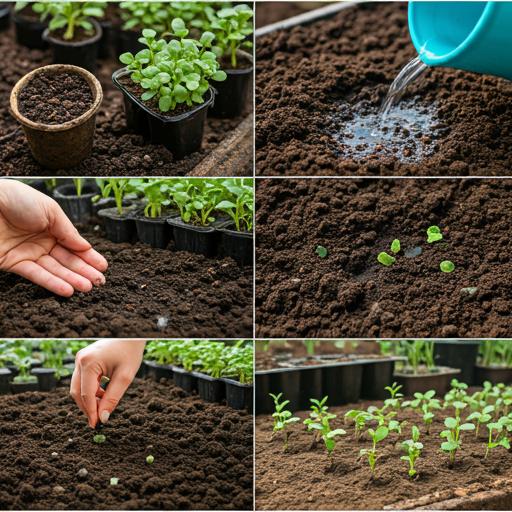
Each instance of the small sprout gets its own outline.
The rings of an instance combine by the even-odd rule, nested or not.
[[[453,263],[450,261],[443,261],[440,265],[441,270],[444,272],[448,273],[453,271],[455,267]]]
[[[105,442],[106,438],[104,435],[97,435],[92,439],[97,443],[101,443]]]
[[[152,463],[154,461],[154,457],[151,455],[149,455],[146,459],[147,463]]]
[[[490,413],[494,412],[494,405],[490,405],[483,408],[482,412],[476,411],[469,415],[465,421],[470,422],[476,419],[477,421],[475,435],[477,438],[480,424],[483,423],[488,423],[492,418]]]
[[[383,252],[378,255],[378,261],[383,264],[387,266],[390,266],[395,260],[395,258],[391,256],[386,253]]]
[[[394,253],[398,253],[400,250],[400,243],[398,239],[394,239],[391,245],[391,251]]]
[[[507,432],[503,430],[506,426],[506,430],[511,431],[512,429],[512,420],[507,417],[501,417],[498,422],[492,423],[488,423],[487,426],[489,429],[489,442],[487,448],[486,453],[484,458],[487,458],[490,449],[498,446],[502,446],[508,450],[510,449],[510,445],[509,441],[507,437]],[[492,438],[493,430],[498,431],[493,442]]]
[[[403,398],[403,394],[397,392],[403,387],[395,382],[391,387],[384,388],[389,391],[391,395],[391,398],[385,400],[385,405],[390,407],[396,411],[401,410],[401,403]]]
[[[294,422],[300,421],[300,418],[296,417],[291,417],[292,413],[289,411],[283,410],[285,406],[290,402],[287,400],[280,404],[279,403],[282,393],[276,396],[270,393],[270,395],[274,400],[276,412],[272,415],[274,419],[274,432],[272,437],[274,437],[275,433],[282,430],[284,434],[284,450],[286,450],[288,446],[288,438],[289,434],[287,430],[287,425]]]
[[[106,383],[110,382],[110,379],[106,376],[102,376],[100,380],[100,385],[102,384],[106,384]]]
[[[317,430],[324,442],[328,452],[328,457],[332,462],[331,456],[336,444],[335,436],[347,434],[344,429],[337,429],[332,431],[329,424],[329,420],[338,417],[335,415],[326,413],[327,408],[325,405],[322,409],[322,414],[316,416],[316,420],[310,420],[308,423],[308,430]],[[323,404],[327,398],[326,396],[321,403]],[[313,414],[315,414],[314,412],[310,414],[314,418]],[[320,402],[314,401],[318,404]]]
[[[368,456],[372,477],[374,472],[374,467],[375,463],[378,458],[376,455],[376,447],[377,443],[387,437],[389,431],[387,427],[383,426],[379,426],[375,432],[372,428],[368,429],[368,432],[371,437],[373,441],[373,445],[372,449],[362,449],[360,452],[360,457],[366,454]]]
[[[407,452],[408,452],[408,456],[402,456],[400,460],[405,460],[409,461],[410,465],[409,476],[412,477],[417,473],[414,469],[414,465],[415,459],[419,457],[423,444],[418,442],[420,433],[418,428],[414,425],[412,428],[412,439],[406,441],[402,443],[401,448]]]
[[[327,254],[327,250],[323,247],[322,246],[318,246],[316,250],[316,252],[321,258],[325,258]]]
[[[110,485],[117,485],[119,480],[117,479],[119,478],[111,478],[110,481]]]
[[[457,401],[452,404],[455,409],[456,416],[455,418],[449,417],[445,419],[445,425],[449,430],[443,431],[440,435],[448,440],[447,442],[443,442],[441,446],[442,450],[449,452],[450,456],[450,461],[449,466],[453,467],[457,450],[460,448],[462,443],[460,437],[460,431],[475,430],[475,426],[471,423],[466,423],[461,425],[460,410],[464,408],[469,404]]]
[[[436,226],[431,226],[427,231],[428,239],[428,243],[431,243],[442,239],[443,237],[441,233],[440,234],[440,229]]]

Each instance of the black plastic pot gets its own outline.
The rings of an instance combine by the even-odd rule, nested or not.
[[[86,184],[82,187],[82,192],[81,196],[76,196],[76,188],[74,184],[72,185],[63,185],[55,188],[53,196],[54,198],[64,211],[70,220],[74,223],[83,222],[92,215],[92,204],[91,199],[98,193],[96,188],[92,185]]]
[[[145,216],[143,212],[139,212],[133,216],[136,226],[136,231],[141,242],[149,245],[154,248],[159,248],[166,249],[173,236],[173,230],[167,221],[177,214],[165,215],[153,218]]]
[[[1,4],[0,2],[0,31],[2,30],[6,30],[9,28],[10,24],[9,12],[10,10],[10,4],[2,2]]]
[[[119,29],[117,36],[117,55],[119,56],[123,54],[128,52],[134,55],[140,51],[146,47],[137,40],[142,37],[142,33],[138,31]]]
[[[46,195],[50,195],[50,193],[47,188],[45,179],[35,179],[29,181],[28,184],[31,187]]]
[[[12,378],[12,374],[8,368],[0,368],[0,395],[5,395],[10,393],[10,381]]]
[[[391,387],[394,381],[393,378],[395,362],[401,360],[406,362],[407,357],[393,357],[384,359],[366,360],[363,366],[363,376],[361,388],[361,399],[368,400],[384,400],[390,397],[389,391],[384,388]]]
[[[13,365],[6,364],[5,366],[11,373],[11,380],[15,377],[19,375],[19,369],[17,366]]]
[[[18,394],[26,392],[32,392],[39,391],[39,385],[37,381],[33,381],[35,382],[11,382],[10,384],[11,390],[13,394]]]
[[[132,243],[136,240],[137,232],[137,227],[133,215],[133,210],[128,209],[122,213],[121,215],[116,207],[99,210],[98,215],[102,220],[106,231],[106,237],[111,241],[115,243]]]
[[[454,368],[459,368],[461,371],[457,379],[462,382],[470,386],[482,384],[475,381],[475,365],[477,358],[480,341],[438,341],[436,340],[434,344],[434,360],[437,365]]]
[[[253,411],[253,385],[241,384],[240,382],[227,378],[222,378],[226,386],[226,398],[228,406],[234,409],[241,409],[239,410],[247,409],[252,415]]]
[[[146,374],[148,375],[156,381],[158,381],[162,378],[169,379],[173,379],[174,371],[174,367],[170,365],[162,365],[157,363],[153,361],[145,361],[146,367]]]
[[[173,378],[175,386],[180,388],[187,392],[198,391],[198,379],[194,372],[189,372],[180,367],[173,366]]]
[[[53,37],[48,27],[43,33],[43,38],[49,45],[52,51],[53,59],[53,64],[65,64],[77,66],[95,74],[97,67],[97,63],[100,41],[103,32],[101,27],[97,20],[88,17],[88,21],[94,26],[94,35],[89,39],[75,43],[62,41]]]
[[[502,383],[506,385],[512,383],[512,368],[508,368],[506,367],[502,368],[498,367],[484,366],[480,364],[475,364],[475,385],[482,386],[485,381],[489,381],[493,386]]]
[[[102,197],[93,203],[93,215],[97,215],[102,210],[116,207],[116,201],[114,197]],[[134,205],[134,201],[130,199],[122,199],[122,205],[123,209],[130,206]]]
[[[124,87],[119,81],[120,77],[127,76],[131,73],[124,68],[115,72],[112,77],[113,82],[123,93],[127,124],[129,128],[133,129],[153,144],[161,144],[171,151],[175,159],[180,159],[200,149],[202,144],[204,124],[208,108],[214,100],[214,93],[211,86],[203,97],[204,102],[189,112],[175,116],[165,116],[157,113],[141,102]]]
[[[109,20],[104,19],[102,20],[98,20],[100,25],[102,29],[102,35],[99,46],[98,55],[99,59],[107,60],[112,57],[117,43],[118,34],[119,30],[115,23]]]
[[[137,372],[136,377],[138,378],[142,378],[147,375],[148,370],[148,366],[146,365],[146,361],[142,361],[138,371]]]
[[[47,42],[42,38],[43,33],[48,26],[48,22],[41,22],[33,18],[24,17],[22,14],[11,11],[10,16],[11,20],[13,21],[15,26],[16,40],[18,44],[25,46],[31,49],[38,49],[43,50],[47,48],[48,46]]]
[[[192,374],[198,378],[198,394],[205,400],[211,403],[221,402],[222,400],[226,398],[226,383],[221,379],[212,377],[200,372],[192,372]]]
[[[250,67],[246,69],[225,69],[227,76],[226,80],[222,82],[216,82],[213,84],[217,92],[215,101],[207,115],[218,118],[235,118],[241,115],[247,102],[247,97],[250,90],[253,77],[252,56],[244,51],[237,50],[237,60],[245,60],[251,63]]]
[[[30,368],[33,369],[42,368],[43,363],[41,362],[43,361],[34,361],[30,364]]]
[[[31,374],[37,377],[38,385],[38,390],[44,392],[48,392],[55,388],[57,383],[56,374],[56,369],[50,368],[35,368],[31,370]]]
[[[222,229],[221,232],[221,240],[224,251],[224,255],[233,258],[239,267],[249,266],[253,266],[253,232],[240,232]]]
[[[413,396],[416,391],[423,394],[430,390],[434,390],[437,396],[443,396],[451,388],[450,383],[453,378],[459,379],[460,370],[452,368],[436,367],[440,371],[427,374],[415,375],[407,374],[396,372],[394,375],[394,379],[398,384],[403,386],[400,391],[404,396],[409,397]]]
[[[64,355],[62,361],[64,366],[72,364],[73,366],[75,363],[75,356],[71,355]]]

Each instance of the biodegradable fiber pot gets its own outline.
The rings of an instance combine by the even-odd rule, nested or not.
[[[220,82],[216,82],[215,87],[217,94],[214,103],[210,109],[209,116],[219,118],[235,118],[241,115],[244,109],[251,86],[253,75],[253,59],[251,55],[241,50],[236,50],[237,62],[244,61],[249,62],[250,66],[244,69],[224,69],[227,75],[226,81]]]
[[[31,49],[38,49],[42,50],[46,49],[48,45],[42,37],[43,33],[48,26],[48,22],[42,22],[34,17],[26,17],[22,15],[23,10],[17,13],[13,11],[10,13],[10,17],[14,23],[17,43]],[[24,8],[27,9],[31,9],[31,5]]]
[[[26,392],[32,392],[39,391],[39,385],[37,381],[33,381],[35,382],[11,382],[10,384],[11,390],[13,394],[18,394]]]
[[[121,214],[119,214],[117,207],[113,207],[100,210],[97,215],[102,219],[106,231],[106,235],[109,240],[115,243],[132,243],[136,237],[137,231],[136,223],[132,216],[134,212],[129,209]]]
[[[153,218],[154,217],[146,217],[143,211],[134,215],[134,219],[138,235],[141,242],[149,245],[153,248],[157,248],[166,249],[173,236],[173,232],[172,228],[168,223],[168,221],[171,217],[167,215]]]
[[[253,386],[251,385],[243,384],[237,381],[227,378],[222,378],[226,385],[226,398],[228,406],[234,409],[247,409],[252,415],[253,409]]]
[[[10,381],[12,377],[12,374],[10,370],[6,368],[0,368],[0,395],[5,395],[10,393]]]
[[[226,398],[226,383],[221,379],[212,377],[203,373],[197,372],[192,372],[198,379],[198,394],[205,400],[211,403],[221,402],[222,400]]]
[[[234,259],[238,266],[242,268],[245,266],[253,266],[253,232],[239,232],[231,230],[221,230],[222,237],[221,240],[225,255]]]
[[[180,388],[187,392],[198,391],[198,379],[196,375],[192,372],[187,371],[181,367],[173,366],[173,378],[175,386]]]
[[[80,67],[94,74],[97,68],[97,62],[101,38],[103,33],[102,29],[98,21],[92,18],[87,18],[94,28],[94,35],[87,39],[77,42],[69,42],[60,40],[53,35],[49,28],[45,29],[42,37],[49,45],[52,51],[53,60],[54,64],[66,64]]]
[[[68,217],[73,223],[84,222],[88,217],[92,216],[93,207],[91,199],[98,193],[94,186],[86,184],[82,187],[82,193],[79,197],[77,194],[75,184],[70,184],[68,185],[61,185],[54,190],[54,198],[61,207]]]
[[[57,64],[39,68],[24,76],[13,88],[10,99],[10,105],[14,116],[21,124],[32,154],[39,164],[49,169],[65,169],[76,166],[91,155],[95,128],[95,119],[103,97],[103,93],[100,83],[92,74],[85,70],[75,66]],[[19,112],[18,103],[19,94],[28,83],[35,77],[39,75],[53,75],[65,73],[72,74],[81,77],[87,81],[93,93],[94,101],[91,109],[79,117],[68,122],[58,125],[47,125],[27,119]]]
[[[48,392],[55,388],[57,383],[56,374],[56,369],[52,368],[35,368],[31,370],[31,374],[37,377],[38,385],[38,390],[44,392]]]
[[[188,112],[175,116],[166,116],[159,114],[147,106],[137,98],[120,83],[119,79],[131,75],[125,67],[113,73],[112,79],[114,83],[123,93],[127,124],[129,128],[134,129],[153,144],[161,144],[171,151],[175,159],[180,159],[200,149],[202,142],[204,125],[208,108],[212,103],[215,94],[211,86],[203,97],[205,102]]]

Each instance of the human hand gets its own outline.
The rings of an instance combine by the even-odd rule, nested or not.
[[[54,200],[29,186],[15,180],[0,179],[0,270],[15,273],[61,296],[70,297],[74,291],[89,292],[93,286],[105,285],[105,278],[102,273],[107,269],[108,264],[104,257],[94,250],[88,242],[79,235],[76,229],[60,207]]]
[[[146,340],[132,340],[104,339],[96,342],[77,352],[75,359],[76,365],[72,378],[70,392],[77,404],[87,417],[92,428],[96,426],[99,419],[102,423],[106,422],[135,376],[141,364]],[[107,376],[111,380],[105,392],[100,386],[100,380],[102,376]]]

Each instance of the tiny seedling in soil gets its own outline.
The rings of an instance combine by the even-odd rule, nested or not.
[[[427,231],[428,239],[428,243],[430,243],[441,240],[443,237],[438,226],[431,226]]]
[[[381,252],[378,256],[378,261],[383,264],[387,266],[390,266],[395,260],[395,258],[387,254],[388,253]]]
[[[270,393],[270,395],[274,400],[276,411],[273,415],[274,421],[274,433],[272,437],[279,431],[283,431],[284,435],[284,450],[286,450],[288,446],[288,440],[289,434],[287,430],[287,425],[301,420],[297,417],[291,417],[292,413],[289,411],[283,409],[289,403],[288,399],[281,404],[279,404],[279,400],[283,394],[281,393],[276,396]]]
[[[355,432],[356,438],[359,442],[361,439],[361,435],[367,421],[370,421],[375,418],[372,415],[365,411],[353,410],[349,410],[345,415],[345,419],[349,418],[353,418],[355,423]]]
[[[430,427],[434,418],[434,413],[433,413],[429,411],[429,407],[437,408],[441,408],[442,407],[438,404],[434,403],[424,403],[422,407],[423,415],[423,420],[426,426],[426,434],[430,436]]]
[[[313,399],[309,399],[313,404],[311,407],[312,411],[310,414],[310,418],[308,418],[303,422],[307,427],[313,423],[322,423],[323,417],[327,414],[328,406],[324,405],[328,397],[326,396],[320,401]],[[315,439],[317,443],[321,437],[320,432]]]
[[[460,402],[466,400],[467,394],[468,385],[464,383],[460,382],[456,379],[452,379],[451,384],[452,389],[446,394],[444,398],[445,402],[445,407],[449,405],[453,405],[453,403],[458,401]]]
[[[154,457],[151,455],[146,458],[147,463],[152,463],[154,461]]]
[[[368,429],[368,432],[371,437],[373,441],[373,446],[371,450],[367,449],[362,449],[360,452],[360,457],[364,455],[368,455],[369,462],[371,469],[371,473],[373,477],[375,463],[378,457],[376,454],[376,447],[378,442],[386,438],[389,432],[388,428],[384,426],[379,426],[375,432],[373,429]]]
[[[400,243],[398,239],[394,239],[391,245],[391,251],[394,253],[398,253],[400,250]]]
[[[512,420],[507,417],[501,417],[498,422],[486,424],[489,429],[489,440],[486,452],[484,458],[487,458],[490,449],[498,446],[502,446],[508,450],[510,449],[510,445],[509,441],[507,437],[507,432],[503,430],[506,427],[508,431],[512,431]],[[492,438],[493,430],[497,430],[496,436],[493,442]]]
[[[316,250],[316,252],[321,258],[325,258],[327,254],[327,250],[323,247],[322,246],[318,246]]]
[[[403,394],[397,392],[403,387],[395,382],[391,387],[387,386],[385,389],[389,391],[391,395],[391,398],[385,400],[385,405],[388,406],[397,411],[401,409],[402,405],[401,404],[401,398],[403,398]]]
[[[412,439],[406,441],[401,445],[402,449],[409,453],[407,456],[402,456],[400,460],[405,460],[409,461],[410,465],[409,476],[413,477],[417,473],[414,467],[415,459],[419,457],[423,444],[419,442],[419,437],[420,433],[418,428],[414,425],[412,428]]]
[[[117,485],[119,480],[117,479],[119,478],[111,478],[110,480],[110,484],[113,485]]]
[[[440,265],[441,270],[446,273],[448,273],[452,272],[455,268],[454,264],[450,261],[446,260],[448,261],[443,261]]]
[[[106,438],[104,435],[97,435],[92,439],[97,443],[101,443],[105,442]]]
[[[440,435],[448,440],[441,445],[442,450],[449,452],[450,456],[450,462],[449,466],[452,468],[455,462],[456,452],[461,446],[460,432],[467,430],[474,430],[476,426],[471,423],[466,423],[461,425],[460,410],[466,407],[468,404],[461,402],[454,402],[453,406],[454,406],[456,414],[456,418],[449,417],[445,419],[445,425],[449,430],[443,431]]]
[[[429,407],[437,408],[441,407],[438,399],[433,398],[435,395],[435,390],[431,390],[423,394],[418,392],[414,393],[415,399],[411,401],[407,401],[403,402],[402,406],[405,407],[410,406],[412,410],[417,410],[415,411],[423,410],[423,405],[427,403]]]
[[[328,452],[328,457],[332,462],[331,456],[336,444],[335,437],[339,435],[344,435],[347,433],[342,429],[338,429],[331,431],[329,424],[329,420],[338,417],[333,414],[325,414],[320,422],[312,422],[308,424],[308,430],[312,430],[314,429],[320,432]]]
[[[484,408],[481,412],[476,411],[469,415],[465,421],[470,422],[476,419],[477,421],[476,426],[475,437],[478,437],[478,433],[479,427],[481,423],[488,423],[492,418],[490,413],[494,412],[494,405],[489,405]]]

